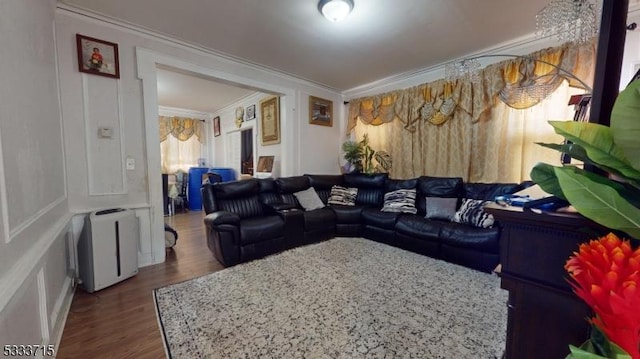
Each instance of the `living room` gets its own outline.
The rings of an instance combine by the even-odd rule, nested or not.
[[[206,41],[203,30],[171,35],[170,28],[156,28],[108,14],[110,5],[124,9],[132,5],[131,13],[157,12],[170,17],[171,10],[121,2],[30,0],[1,2],[2,35],[5,45],[2,107],[3,119],[0,129],[2,136],[3,174],[0,184],[3,240],[1,254],[0,336],[4,344],[59,344],[74,288],[73,248],[78,238],[78,224],[87,213],[105,208],[124,207],[134,211],[139,222],[138,264],[143,267],[164,263],[166,255],[163,228],[162,203],[158,131],[157,66],[165,66],[215,80],[238,85],[280,97],[281,142],[278,156],[280,176],[293,176],[307,173],[340,174],[341,146],[347,138],[349,105],[343,103],[443,79],[446,62],[479,53],[528,55],[542,49],[562,45],[553,37],[539,38],[535,36],[535,15],[548,1],[525,2],[517,5],[501,3],[504,8],[526,10],[531,14],[509,25],[517,29],[518,22],[527,22],[526,29],[511,32],[502,30],[509,24],[496,25],[497,32],[506,32],[499,40],[484,41],[473,28],[450,29],[468,37],[467,47],[441,54],[429,63],[416,57],[416,63],[405,63],[405,69],[384,72],[384,60],[376,72],[367,54],[356,53],[349,65],[356,69],[347,77],[338,70],[343,64],[321,54],[316,77],[290,75],[303,73],[296,67],[297,57],[290,54],[281,67],[259,62],[262,49],[258,30],[245,35],[243,15],[257,17],[258,5],[245,2],[236,9],[227,4],[221,5],[229,14],[234,9],[236,27],[219,32],[252,40],[237,46],[257,55],[251,62],[200,42]],[[76,33],[118,44],[119,79],[78,72]],[[302,16],[337,41],[350,32],[364,36],[344,23],[332,24],[322,17],[314,0],[303,6],[297,2],[297,16]],[[335,119],[332,127],[308,124],[310,95],[333,102]],[[629,31],[626,44],[632,55],[624,60],[621,83],[626,84],[640,61],[635,32]],[[409,1],[397,10],[407,14],[432,11],[419,1]],[[389,34],[379,28],[373,43],[385,38],[401,37],[389,26]],[[111,141],[98,138],[98,128],[110,128],[113,134]],[[348,49],[357,49],[359,37],[341,41]],[[631,0],[629,19],[637,15],[638,3]],[[382,50],[390,63],[394,57],[412,57]],[[216,142],[213,157],[218,159],[225,147]],[[402,47],[408,52],[421,44],[413,40]],[[367,23],[356,11],[361,4],[356,1],[353,17]],[[210,21],[204,28],[216,30],[216,21]],[[295,30],[304,33],[305,24],[296,24]],[[359,124],[353,138],[363,135]],[[434,42],[434,50],[445,45]],[[280,1],[282,7],[292,2]],[[161,335],[156,331],[147,335]]]

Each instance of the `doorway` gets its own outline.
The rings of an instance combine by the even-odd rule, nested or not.
[[[254,172],[253,150],[253,127],[245,130],[241,131],[241,162],[240,164],[241,174],[253,176]]]
[[[297,129],[296,123],[292,121],[295,110],[296,91],[292,88],[274,84],[279,80],[277,76],[267,74],[266,79],[260,80],[235,74],[246,72],[246,65],[238,64],[227,64],[225,68],[205,67],[170,56],[165,55],[146,49],[137,47],[136,52],[138,78],[142,80],[142,89],[144,108],[145,133],[147,166],[148,170],[149,226],[142,241],[146,241],[152,264],[165,262],[163,201],[160,162],[160,145],[158,117],[157,67],[164,67],[219,82],[272,94],[280,95],[280,100],[282,131],[282,147],[278,150],[283,165],[281,171],[286,174],[295,171],[298,159],[295,152],[290,149],[295,143],[294,135]],[[201,54],[194,52],[194,57]],[[224,138],[223,143],[228,142]]]

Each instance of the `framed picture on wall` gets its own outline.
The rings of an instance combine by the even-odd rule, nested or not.
[[[309,96],[309,123],[312,124],[326,126],[331,127],[333,122],[333,110],[332,101],[312,96]]]
[[[253,120],[256,118],[256,106],[255,104],[247,107],[246,112],[246,121]]]
[[[221,132],[220,127],[220,118],[221,117],[217,116],[213,119],[213,131],[214,137],[216,137],[220,136]]]
[[[92,74],[115,78],[120,78],[118,52],[118,44],[86,36],[76,33],[77,51],[79,71]]]
[[[271,145],[280,143],[280,120],[279,101],[279,97],[275,96],[261,100],[260,104],[261,120],[261,141],[262,145]]]

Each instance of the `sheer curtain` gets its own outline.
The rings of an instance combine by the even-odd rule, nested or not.
[[[201,120],[186,118],[160,116],[159,121],[160,126],[161,168],[163,173],[174,173],[179,170],[186,172],[192,167],[197,166],[198,159],[202,157],[202,151],[203,125]]]
[[[556,91],[537,105],[528,109],[520,110],[510,108],[499,100],[492,110],[490,127],[492,132],[501,134],[494,143],[502,149],[493,160],[500,165],[485,171],[485,178],[504,181],[517,182],[530,179],[529,173],[534,165],[539,162],[543,162],[560,165],[560,153],[556,151],[537,145],[536,142],[555,143],[562,143],[563,137],[556,134],[548,121],[572,120],[574,115],[574,107],[568,105],[570,95],[585,94],[585,90],[569,87],[565,80]]]
[[[201,156],[202,150],[202,145],[196,137],[194,136],[185,141],[181,141],[172,136],[168,136],[167,139],[160,144],[161,148],[161,165],[163,173],[174,173],[179,170],[186,172],[192,167],[197,166],[198,160]]]

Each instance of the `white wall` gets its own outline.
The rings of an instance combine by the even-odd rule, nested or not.
[[[260,135],[261,131],[260,126],[261,121],[260,104],[260,100],[273,96],[262,92],[256,92],[228,106],[213,114],[213,117],[220,116],[220,121],[221,135],[213,138],[214,160],[211,167],[226,167],[233,168],[238,177],[241,164],[230,161],[229,147],[233,144],[229,143],[233,134],[237,135],[237,132],[251,128],[253,130],[254,156],[254,169],[257,162],[258,156],[266,156],[271,155],[275,156],[274,170],[275,176],[278,176],[281,158],[281,144],[263,146],[260,139]],[[256,105],[256,119],[243,122],[239,129],[235,123],[235,108],[240,107],[246,108],[251,105]]]
[[[55,0],[50,0],[0,1],[0,40],[3,50],[0,62],[0,207],[0,344],[54,344],[59,340],[71,297],[71,278],[68,267],[68,237],[71,215],[68,209],[65,182],[65,169],[58,89],[54,32]]]
[[[318,129],[309,127],[307,103],[309,95],[330,99],[337,105],[343,100],[341,95],[313,84],[249,64],[243,64],[207,50],[184,44],[132,26],[96,18],[69,6],[59,3],[56,19],[56,32],[64,129],[66,166],[73,175],[68,177],[69,205],[72,211],[81,213],[107,207],[130,207],[136,209],[141,221],[141,241],[139,247],[139,260],[142,265],[163,262],[164,254],[161,183],[159,154],[156,64],[189,71],[214,80],[240,85],[265,92],[282,94],[281,110],[282,142],[279,152],[282,175],[294,175],[309,171],[321,173],[338,173],[336,159],[340,147],[342,114],[338,112],[334,127]],[[78,72],[75,39],[76,33],[116,43],[119,47],[120,65],[120,79],[107,78]],[[118,136],[106,141],[108,152],[93,144],[97,140],[96,129],[106,124],[119,129]],[[136,160],[135,170],[124,170],[127,156]],[[216,143],[214,156],[218,156],[220,149]],[[102,96],[88,96],[95,93]]]

